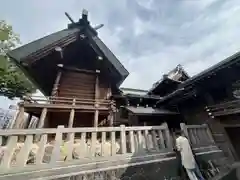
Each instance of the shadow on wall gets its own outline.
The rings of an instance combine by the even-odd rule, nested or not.
[[[160,162],[154,162],[146,164],[141,164],[129,167],[124,169],[124,168],[116,170],[115,175],[115,177],[123,180],[127,179],[134,180],[147,180],[145,179],[154,180],[168,180],[172,179],[179,180],[183,179],[186,180],[186,177],[180,177],[179,172],[179,165],[176,159],[175,160],[175,155],[176,154],[172,153],[162,157],[162,161]],[[196,158],[202,172],[206,179],[211,179],[217,176],[223,172],[228,172],[230,167],[226,166],[225,167],[226,162],[224,158],[222,153],[216,152],[217,153],[198,155]],[[132,160],[128,163],[134,163],[136,162]],[[217,160],[219,164],[215,163]],[[234,179],[227,179],[230,180],[236,180]],[[144,161],[142,157],[141,161]],[[153,157],[153,161],[156,160]],[[219,161],[222,160],[222,162]]]
[[[175,153],[169,153],[155,154],[144,151],[136,153],[129,159],[128,163],[129,167],[125,168],[121,166],[121,162],[118,169],[90,174],[87,176],[91,179],[90,177],[94,177],[96,179],[103,180],[101,179],[108,180],[117,180],[115,179],[124,180],[170,180],[186,180],[186,178],[181,178],[178,173],[179,173],[179,165],[175,157]],[[198,155],[196,160],[199,162],[202,172],[207,179],[211,179],[216,176],[225,171],[224,166],[225,160],[222,165],[214,167],[208,162],[210,161],[217,161],[223,158],[223,154],[218,152],[217,153]],[[142,163],[147,161],[148,161],[147,165]],[[227,180],[236,180],[231,178]],[[123,164],[127,164],[124,161]]]
[[[122,173],[119,177],[124,180],[126,179],[137,180],[147,180],[145,179],[154,180],[168,180],[172,179],[179,180],[183,179],[186,180],[186,177],[180,177],[179,172],[179,165],[176,159],[172,158],[166,161],[163,156],[163,161],[159,162],[155,162],[147,164],[138,165],[126,168],[124,171],[122,168]],[[212,178],[216,176],[221,172],[219,171],[225,171],[227,170],[223,168],[224,165],[217,167],[217,165],[216,164],[214,168],[210,163],[209,165],[209,161],[215,161],[223,158],[222,153],[215,153],[211,154],[197,155],[197,161],[199,162],[202,173],[205,177],[207,179]],[[166,159],[170,157],[175,157],[175,154],[172,154],[168,156],[165,156]],[[121,173],[119,168],[118,173]],[[230,180],[235,180],[233,179],[227,179]]]

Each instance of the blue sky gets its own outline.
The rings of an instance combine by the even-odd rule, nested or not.
[[[183,66],[190,75],[194,75],[238,51],[240,47],[240,38],[239,34],[240,24],[240,0],[103,0],[99,1],[93,0],[20,0],[0,0],[1,4],[0,9],[0,18],[13,25],[14,31],[19,34],[23,44],[31,41],[56,31],[66,28],[69,21],[64,15],[65,10],[76,20],[80,17],[83,7],[89,11],[89,18],[93,26],[101,23],[105,26],[99,30],[99,35],[102,39],[116,55],[128,70],[131,73],[122,86],[127,87],[132,87],[136,88],[149,89],[155,81],[159,80],[163,74],[174,68],[178,64],[182,64]],[[7,107],[10,101],[0,98],[0,107]]]

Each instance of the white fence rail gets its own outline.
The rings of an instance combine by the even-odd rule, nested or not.
[[[81,128],[65,128],[61,125],[56,129],[22,129],[0,130],[0,136],[1,154],[0,173],[5,173],[15,168],[19,171],[29,166],[41,167],[42,169],[46,164],[46,167],[58,165],[66,162],[87,159],[102,157],[120,156],[123,155],[135,156],[146,153],[157,153],[168,152],[172,150],[172,146],[167,125],[161,126],[126,127],[122,125],[119,127]]]

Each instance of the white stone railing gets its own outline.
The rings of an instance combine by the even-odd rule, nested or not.
[[[18,172],[25,171],[25,168],[30,167],[43,168],[52,167],[69,162],[76,161],[83,162],[83,160],[101,157],[124,156],[128,155],[131,156],[138,156],[139,154],[150,153],[160,153],[173,151],[167,124],[160,126],[126,127],[122,125],[119,127],[109,127],[87,128],[64,128],[62,125],[55,129],[18,129],[0,130],[0,137],[1,153],[0,174],[3,173],[11,172],[17,169]]]

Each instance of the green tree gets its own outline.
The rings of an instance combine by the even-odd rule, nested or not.
[[[11,50],[20,44],[19,36],[13,32],[12,27],[12,26],[7,24],[4,20],[0,20],[0,96],[5,96],[9,98],[10,99],[12,99],[16,97],[20,98],[27,94],[32,93],[34,93],[36,90],[32,84],[25,76],[21,71],[14,63],[10,61],[6,54],[9,50]]]

